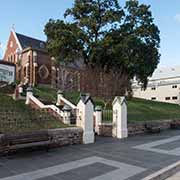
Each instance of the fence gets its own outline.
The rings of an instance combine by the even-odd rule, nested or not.
[[[112,109],[106,109],[106,108],[102,110],[102,122],[108,122],[108,123],[112,122],[113,117],[113,113]]]

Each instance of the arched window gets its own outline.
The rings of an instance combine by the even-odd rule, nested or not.
[[[26,67],[24,67],[24,77],[26,77]]]
[[[11,62],[13,62],[13,55],[11,55]]]
[[[14,53],[14,63],[16,63],[16,55]]]

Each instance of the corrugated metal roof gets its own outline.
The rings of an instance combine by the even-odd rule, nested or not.
[[[149,80],[153,80],[164,79],[178,77],[180,77],[180,66],[175,66],[177,67],[170,67],[160,68],[156,69],[152,76],[152,77],[149,78]]]

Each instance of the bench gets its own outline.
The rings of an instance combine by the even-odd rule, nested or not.
[[[180,121],[176,121],[178,120],[171,122],[170,127],[172,128],[170,129],[175,129],[180,130]]]
[[[148,133],[160,133],[161,130],[159,125],[156,123],[147,123],[146,122],[145,127]]]
[[[53,139],[52,137],[48,135],[48,132],[36,132],[34,133],[27,133],[16,135],[4,135],[3,141],[5,142],[3,143],[6,148],[6,152],[8,153],[14,150],[24,149],[28,148],[39,147],[45,147],[48,152],[49,149]]]

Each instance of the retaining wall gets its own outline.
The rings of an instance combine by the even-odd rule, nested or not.
[[[147,133],[145,126],[146,123],[150,123],[157,124],[158,127],[159,125],[162,130],[170,129],[170,127],[171,123],[175,120],[159,120],[157,121],[152,121],[140,122],[128,123],[128,134],[129,136],[133,136],[135,135]],[[110,136],[111,138],[112,134],[112,123],[101,123],[103,124],[99,126],[99,133],[100,131],[99,135],[104,136]]]

